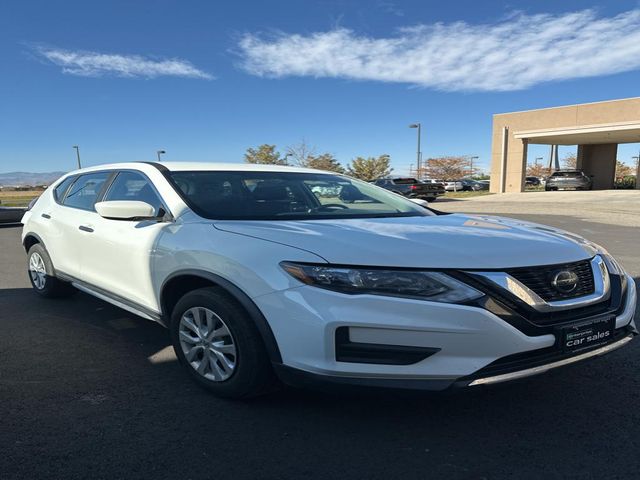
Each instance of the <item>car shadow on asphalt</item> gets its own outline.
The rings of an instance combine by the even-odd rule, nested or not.
[[[42,362],[55,366],[62,381],[86,373],[88,384],[100,372],[118,378],[122,375],[143,377],[148,373],[153,373],[145,383],[161,380],[161,388],[171,390],[172,385],[182,391],[189,382],[173,353],[167,329],[162,326],[80,292],[70,298],[49,300],[38,297],[30,288],[0,289],[0,327],[4,333],[0,340],[0,352],[5,352],[6,360],[15,366],[21,380],[29,378],[29,353],[34,341],[30,332],[34,329],[45,333],[46,338],[38,348]],[[525,400],[537,392],[541,395],[558,381],[571,384],[584,394],[594,388],[611,388],[606,384],[611,374],[604,374],[597,384],[580,380],[595,371],[611,369],[608,360],[623,362],[632,351],[637,360],[639,350],[632,345],[599,361],[585,362],[537,377],[507,384],[435,393],[418,391],[346,388],[336,390],[284,388],[250,401],[265,408],[279,408],[300,403],[323,404],[323,408],[343,409],[350,404],[361,405],[364,399],[366,403],[390,406],[395,403],[401,403],[405,412],[410,405],[421,411],[426,402],[431,406],[440,405],[444,408],[492,401],[503,396]],[[34,373],[38,379],[40,368],[34,368]],[[100,379],[101,390],[105,389],[104,379]],[[90,368],[84,373],[83,368],[89,364]]]

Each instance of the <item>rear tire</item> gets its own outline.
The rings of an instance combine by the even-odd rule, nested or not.
[[[180,299],[173,310],[170,325],[170,332],[174,350],[180,362],[194,381],[219,397],[232,398],[244,398],[266,393],[276,383],[267,353],[260,334],[245,310],[221,290],[214,287],[207,287],[189,292]]]
[[[55,275],[55,271],[49,255],[44,247],[40,244],[35,244],[28,250],[28,273],[31,284],[34,290],[41,296],[47,298],[57,298],[70,296],[78,291],[69,283],[59,280]]]

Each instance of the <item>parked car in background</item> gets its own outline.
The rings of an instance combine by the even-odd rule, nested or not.
[[[545,191],[570,189],[579,190],[590,190],[592,187],[592,180],[589,176],[585,175],[583,171],[579,170],[561,170],[552,173],[546,180],[545,187]]]
[[[369,183],[333,173],[287,166],[176,162],[172,163],[125,163],[92,167],[68,173],[46,191],[23,218],[22,242],[27,254],[26,268],[34,291],[42,297],[69,296],[77,289],[167,327],[178,360],[192,379],[219,396],[240,398],[268,391],[277,378],[292,385],[351,385],[439,390],[492,384],[521,378],[610,352],[629,343],[635,335],[636,283],[605,249],[572,233],[519,220],[489,216],[438,213]],[[359,199],[351,203],[321,197],[312,191],[318,186],[357,191]],[[107,370],[109,358],[92,358],[92,368]],[[573,388],[555,377],[559,390]],[[89,351],[76,359],[84,362]],[[90,330],[81,340],[89,342]]]
[[[373,181],[374,185],[384,188],[393,192],[404,196],[408,198],[415,198],[424,199],[430,202],[435,201],[438,196],[444,195],[445,191],[445,186],[441,183],[422,182],[412,177],[388,177]]]
[[[457,180],[455,181],[446,181],[444,182],[445,190],[449,192],[458,191],[462,191],[464,190],[464,186],[462,182],[463,181]]]
[[[0,200],[0,224],[6,225],[7,224],[19,224],[23,216],[27,209],[22,207],[8,207],[2,206]]]
[[[489,189],[489,184],[480,182],[472,179],[463,179],[459,182],[461,182],[463,186],[463,191],[481,191]]]
[[[541,185],[541,181],[538,177],[532,176],[529,176],[525,177],[525,186],[539,186]]]

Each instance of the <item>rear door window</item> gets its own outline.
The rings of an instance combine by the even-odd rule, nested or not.
[[[81,175],[69,190],[64,199],[63,204],[70,207],[86,210],[94,210],[94,205],[96,200],[111,172],[100,172]]]

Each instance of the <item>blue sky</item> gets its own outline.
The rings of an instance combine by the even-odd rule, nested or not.
[[[640,3],[636,1],[597,2],[565,1],[508,2],[486,1],[255,1],[251,2],[171,1],[7,1],[0,2],[0,171],[42,171],[71,169],[76,158],[71,146],[79,143],[84,164],[154,159],[156,149],[166,149],[166,160],[241,161],[247,147],[273,142],[282,150],[304,138],[320,152],[329,151],[345,164],[354,157],[390,153],[397,172],[404,173],[415,158],[415,131],[406,127],[417,120],[423,124],[423,156],[478,155],[485,166],[489,159],[492,113],[638,96],[640,83]],[[619,158],[629,164],[639,145],[620,146]]]

